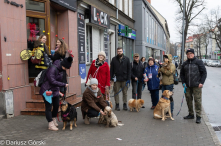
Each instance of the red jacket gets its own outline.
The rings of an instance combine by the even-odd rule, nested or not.
[[[105,86],[110,86],[110,70],[109,66],[107,62],[106,63],[105,61],[103,65],[99,67],[97,74],[97,75],[94,74],[97,69],[96,65],[95,67],[95,61],[97,60],[93,60],[93,61],[90,67],[87,77],[86,83],[87,83],[89,75],[91,75],[92,78],[96,78],[98,81],[98,86],[103,94],[105,94]]]

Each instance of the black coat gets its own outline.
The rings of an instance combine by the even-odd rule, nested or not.
[[[131,76],[131,66],[129,58],[123,55],[123,57],[121,61],[121,63],[118,56],[113,57],[111,62],[110,75],[110,80],[113,80],[114,74],[116,77],[118,82],[119,81],[125,81],[130,80]]]
[[[53,55],[48,56],[52,59],[50,60],[53,60],[53,62],[57,60],[63,60],[65,57],[65,55],[62,55],[58,53],[56,53],[52,56]]]
[[[182,83],[186,83],[187,87],[198,87],[200,83],[203,84],[204,84],[205,81],[207,76],[207,72],[205,67],[202,61],[203,60],[200,60],[195,57],[193,59],[189,59],[183,63],[181,68],[180,75],[182,82]]]
[[[138,64],[136,61],[132,61],[134,62],[131,62],[131,80],[134,81],[135,81],[135,77],[137,77],[140,83],[141,82],[142,82],[144,71],[145,68],[144,67],[145,64],[142,64],[142,63],[140,60]]]

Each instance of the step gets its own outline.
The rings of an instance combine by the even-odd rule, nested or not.
[[[45,115],[45,108],[43,107],[44,105],[44,101],[42,100],[30,100],[28,101],[27,101],[26,105],[28,104],[27,108],[21,111],[21,115]],[[81,105],[82,97],[76,97],[75,99],[68,101],[68,102],[76,107],[82,106]],[[41,107],[42,108],[38,107],[35,106],[39,106],[39,103]],[[60,108],[59,111],[60,113]]]
[[[38,91],[37,93],[36,91],[36,94],[32,95],[32,99],[35,100],[43,100],[42,94],[41,96]],[[77,94],[75,93],[66,93],[66,99],[72,97],[70,96],[75,96]]]

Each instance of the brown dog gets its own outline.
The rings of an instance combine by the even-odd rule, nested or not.
[[[134,107],[138,113],[139,112],[141,107],[144,105],[144,100],[142,99],[137,99],[139,100],[134,99],[130,99],[128,102],[128,105],[130,109],[130,111],[133,111]]]
[[[173,120],[174,120],[172,116],[171,117],[170,101],[169,99],[173,94],[174,93],[168,90],[164,90],[163,95],[162,93],[162,98],[160,98],[160,99],[154,110],[153,115],[154,113],[154,118],[157,119],[162,119],[162,121],[165,121],[166,117],[170,117],[172,121]],[[168,111],[169,115],[170,116],[165,116],[165,115]]]
[[[77,119],[77,113],[76,108],[72,105],[66,102],[66,101],[63,101],[62,105],[61,103],[61,117],[63,121],[63,126],[62,130],[65,130],[65,128],[67,124],[67,122],[70,122],[70,130],[72,130],[73,124],[74,122],[74,126],[77,127],[76,123]]]

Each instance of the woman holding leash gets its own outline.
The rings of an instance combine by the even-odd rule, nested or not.
[[[103,95],[105,100],[107,99],[106,94],[108,95],[110,84],[110,70],[109,66],[107,62],[105,62],[106,56],[105,52],[103,51],[102,51],[98,53],[98,58],[92,62],[92,63],[89,70],[86,82],[86,85],[90,85],[90,78],[96,78],[98,81],[98,88],[100,88],[101,92]]]
[[[160,81],[158,77],[158,72],[159,68],[156,64],[155,66],[154,60],[153,58],[149,58],[148,62],[148,66],[145,69],[144,73],[146,77],[144,80],[146,82],[147,82],[149,92],[150,90],[151,96],[152,105],[151,109],[154,109],[157,104],[159,100],[159,85]]]
[[[91,77],[89,86],[88,86],[83,94],[83,97],[81,107],[82,114],[84,121],[85,124],[90,124],[89,119],[89,118],[96,117],[100,114],[104,115],[106,114],[102,111],[104,110],[107,105],[108,107],[108,102],[105,101],[102,95],[101,91],[98,87],[99,83],[97,79],[96,78],[92,78]]]
[[[58,87],[68,87],[68,84],[62,82],[63,75],[63,71],[70,68],[72,63],[73,59],[72,57],[67,57],[69,58],[66,58],[61,62],[58,60],[55,61],[51,67],[47,70],[44,81],[39,92],[43,97],[45,105],[45,112],[46,118],[49,124],[48,129],[51,130],[56,131],[59,129],[55,126],[59,126],[58,125],[56,121],[56,117],[58,112],[59,104],[59,98],[60,88]],[[52,92],[52,103],[49,103],[46,99],[46,92],[49,90],[53,91]],[[53,110],[51,113],[52,105],[53,106]]]

